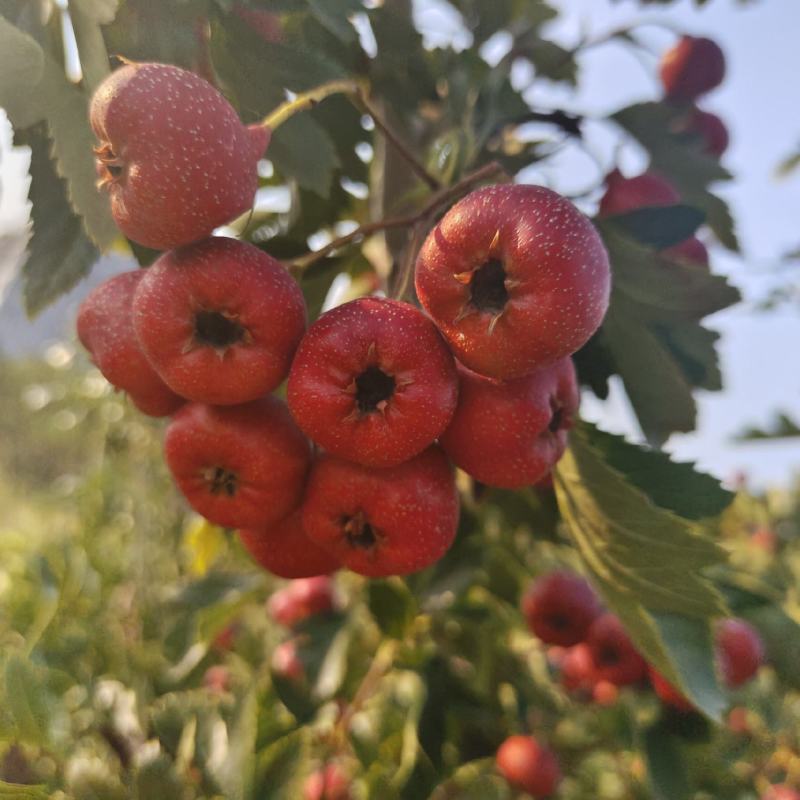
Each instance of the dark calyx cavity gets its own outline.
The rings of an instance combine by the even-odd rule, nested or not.
[[[194,321],[194,335],[197,343],[206,346],[222,349],[232,346],[243,340],[246,330],[241,324],[218,311],[203,310],[196,313]]]
[[[491,259],[485,263],[473,273],[469,286],[470,290],[469,304],[480,312],[486,312],[497,315],[503,311],[509,298],[508,292],[505,285],[506,274],[502,262],[496,259]]]
[[[363,414],[371,413],[379,409],[380,405],[390,399],[396,389],[396,383],[393,377],[384,373],[378,366],[370,366],[355,379],[356,391],[355,397],[358,410]]]

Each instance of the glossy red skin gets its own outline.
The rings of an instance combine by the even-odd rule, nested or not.
[[[178,486],[194,509],[211,522],[230,528],[262,528],[278,522],[299,506],[310,463],[310,446],[296,426],[283,402],[273,397],[267,397],[240,406],[220,407],[198,404],[189,404],[180,409],[167,428],[164,447],[167,464]],[[217,468],[233,472],[238,478],[237,489],[232,497],[225,490],[213,492],[208,476]]]
[[[606,216],[625,213],[644,207],[658,207],[678,204],[681,199],[679,193],[667,180],[652,172],[647,172],[627,179],[616,169],[606,176],[606,190],[600,202],[598,216]]]
[[[329,455],[322,455],[315,462],[308,483],[303,509],[303,524],[308,535],[331,552],[350,570],[371,577],[408,574],[425,568],[443,556],[454,540],[459,514],[459,503],[451,468],[444,454],[436,446],[429,449],[398,466],[381,469],[364,467]],[[345,521],[361,514],[378,539],[370,548],[351,544],[344,528]]]
[[[607,252],[595,228],[569,200],[543,187],[526,185],[497,185],[475,191],[452,207],[426,238],[416,263],[416,290],[421,303],[434,320],[457,358],[476,373],[503,380],[519,377],[553,363],[579,349],[600,326],[609,302],[610,274]],[[472,275],[489,260],[501,260],[505,273],[505,286],[509,299],[499,317],[491,311],[478,311],[469,303]],[[473,312],[459,319],[465,310]]]
[[[279,16],[263,9],[251,8],[238,3],[233,6],[233,13],[244,21],[265,41],[271,43],[279,43],[285,40]]]
[[[765,660],[764,646],[761,637],[753,627],[742,619],[730,618],[720,622],[716,631],[716,650],[720,668],[726,685],[730,688],[740,687],[754,677]]]
[[[407,303],[367,296],[335,308],[322,315],[309,329],[298,349],[290,372],[287,393],[288,404],[298,424],[311,439],[334,455],[368,466],[384,467],[395,466],[422,452],[443,432],[453,415],[457,403],[458,385],[454,360],[433,323],[416,308]],[[376,367],[395,380],[395,389],[382,408],[362,413],[356,401],[356,378],[370,367]]]
[[[562,777],[558,760],[552,751],[532,737],[518,735],[507,738],[497,751],[496,758],[497,769],[512,787],[526,791],[535,798],[549,798],[556,790]]]
[[[297,652],[297,647],[294,640],[289,640],[277,645],[272,654],[271,665],[272,671],[282,678],[294,681],[302,681],[305,677],[305,669],[302,661]]]
[[[266,528],[239,530],[239,537],[244,547],[258,564],[271,573],[280,577],[290,579],[326,575],[338,568],[340,564],[332,555],[308,538],[303,530],[301,513],[298,509],[285,518]]]
[[[304,800],[350,800],[351,796],[350,789],[350,783],[347,776],[335,762],[330,762],[321,769],[309,775],[304,784]]]
[[[704,266],[708,266],[710,261],[708,250],[700,240],[695,237],[691,237],[676,245],[674,245],[661,251],[662,255],[675,260],[688,264]]]
[[[720,117],[713,113],[704,111],[695,107],[689,113],[686,125],[686,130],[700,137],[702,141],[704,151],[715,158],[720,158],[727,149],[729,144],[729,135],[727,127]]]
[[[619,618],[607,612],[593,622],[588,632],[586,641],[591,651],[598,680],[604,680],[619,686],[633,685],[641,681],[646,675],[647,665],[632,643]]]
[[[561,661],[560,668],[560,676],[561,684],[569,691],[591,691],[595,685],[597,681],[591,650],[585,642],[581,642],[567,649]]]
[[[655,693],[662,702],[678,711],[686,713],[694,710],[694,705],[685,697],[681,691],[668,681],[653,667],[649,665],[648,672],[650,681]]]
[[[584,641],[591,625],[603,611],[593,588],[583,577],[565,570],[557,570],[537,579],[524,594],[521,603],[521,609],[531,632],[545,643],[569,647]]]
[[[660,76],[668,100],[683,103],[692,101],[721,84],[725,74],[725,59],[722,50],[713,40],[703,37],[696,37],[685,35],[663,55],[660,66]]]
[[[256,167],[268,144],[270,131],[260,126],[244,127],[234,109],[213,86],[194,73],[169,65],[154,63],[126,64],[113,72],[98,86],[90,105],[90,123],[101,144],[98,149],[98,176],[110,195],[112,216],[123,233],[135,242],[161,251],[196,241],[251,208],[258,182]],[[103,169],[104,160],[111,160],[122,172],[115,178]]]
[[[276,388],[288,374],[292,358],[305,329],[306,316],[304,300],[300,288],[281,263],[251,244],[224,237],[214,237],[164,254],[149,268],[136,293],[133,304],[133,317],[137,337],[148,359],[166,383],[177,393],[194,401],[222,405],[243,403],[260,397]],[[221,350],[195,339],[195,316],[199,311],[220,312],[247,329],[247,338]]]
[[[760,800],[800,800],[800,792],[784,784],[775,784],[768,789],[765,794],[761,796]]]
[[[458,405],[452,421],[440,438],[441,446],[456,465],[484,484],[504,488],[518,488],[536,483],[546,476],[563,454],[566,447],[568,432],[573,425],[579,402],[575,371],[570,358],[565,359],[521,378],[502,383],[480,376],[459,366],[460,384]],[[550,426],[554,421],[557,425],[553,431]]]
[[[115,388],[127,392],[138,409],[148,415],[156,417],[168,416],[176,411],[185,401],[171,390],[161,379],[147,360],[135,335],[131,307],[134,293],[145,273],[141,270],[133,270],[113,277],[94,289],[81,304],[76,321],[77,334],[82,344],[89,352],[95,365]]]
[[[272,594],[267,603],[267,610],[272,619],[288,628],[309,617],[327,613],[335,608],[335,598],[333,580],[327,575],[316,575],[318,576],[297,579]],[[317,547],[308,539],[310,546]]]

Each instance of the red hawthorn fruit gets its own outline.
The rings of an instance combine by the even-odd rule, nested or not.
[[[183,404],[184,400],[167,387],[147,360],[135,335],[131,307],[134,292],[145,274],[145,270],[134,270],[113,277],[94,289],[81,304],[76,323],[78,337],[105,378],[116,388],[126,392],[139,410],[148,415],[158,417],[171,415]]]
[[[691,237],[677,244],[672,246],[661,251],[662,255],[677,261],[692,265],[708,266],[710,261],[708,251],[704,244],[696,237]]]
[[[716,631],[716,654],[725,683],[730,688],[738,688],[753,678],[764,661],[764,647],[761,637],[753,627],[743,620],[734,617],[720,622]]]
[[[600,202],[598,215],[602,217],[631,211],[644,207],[658,207],[678,204],[681,199],[679,193],[667,180],[652,172],[648,172],[626,179],[618,169],[615,169],[606,176],[606,190]]]
[[[166,383],[177,393],[194,401],[222,405],[242,403],[260,397],[276,388],[286,377],[296,348],[305,330],[305,304],[300,288],[280,263],[253,245],[224,237],[212,238],[165,253],[147,270],[134,297],[133,314],[136,333],[147,358]]]
[[[595,703],[602,706],[611,706],[615,704],[619,697],[619,689],[616,684],[605,680],[599,680],[592,688],[592,698]]]
[[[203,677],[203,686],[212,693],[222,694],[228,690],[230,683],[230,671],[225,665],[215,665],[208,668]]]
[[[751,733],[748,711],[746,707],[738,706],[730,709],[726,722],[728,730],[737,735],[745,736]]]
[[[352,301],[325,313],[310,327],[299,347],[291,368],[287,392],[288,405],[301,429],[314,441],[332,454],[367,466],[388,467],[397,465],[420,453],[440,435],[451,419],[457,403],[458,385],[454,360],[432,322],[410,304],[382,298],[368,297]]]
[[[304,800],[350,800],[351,796],[350,789],[350,781],[339,765],[334,762],[330,762],[322,768],[309,775],[304,784]]]
[[[800,800],[800,792],[785,784],[774,784],[761,796],[760,800]]]
[[[360,574],[372,577],[406,574],[417,571],[437,561],[449,548],[455,536],[459,512],[459,503],[451,468],[444,454],[437,447],[430,447],[426,451],[395,467],[380,469],[366,467],[324,454],[317,459],[312,469],[303,506],[303,524],[308,535],[338,558],[344,566]]]
[[[288,640],[276,646],[273,652],[271,660],[271,669],[274,674],[284,679],[297,682],[302,681],[305,677],[305,668],[298,654],[295,640]]]
[[[416,289],[419,298],[460,362],[479,374],[503,380],[520,377],[562,359],[579,349],[599,327],[609,303],[610,273],[607,252],[594,226],[569,200],[543,187],[527,185],[498,185],[476,190],[452,207],[426,238],[416,263]]]
[[[178,411],[167,428],[164,447],[167,464],[178,486],[194,509],[211,522],[231,528],[260,528],[276,523],[288,515],[300,504],[310,461],[310,445],[294,423],[284,403],[274,397],[266,397],[243,405],[218,407],[201,404],[188,404]]]
[[[155,63],[127,63],[108,76],[97,89],[90,104],[90,122],[100,144],[95,149],[99,185],[110,193],[112,215],[125,236],[150,248],[163,250],[200,240],[251,207],[257,187],[256,165],[266,148],[271,134],[262,126],[243,126],[235,110],[213,86],[194,73],[171,65]]]
[[[618,617],[610,613],[606,613],[596,619],[589,629],[586,640],[591,652],[598,680],[604,680],[619,686],[634,685],[646,676],[647,664],[635,648]]]
[[[750,537],[750,543],[757,548],[761,549],[769,553],[775,553],[778,547],[780,541],[778,536],[771,528],[762,526],[755,530]]]
[[[536,483],[545,477],[565,452],[568,430],[573,426],[579,403],[577,381],[572,360],[568,357],[523,377],[501,383],[459,367],[460,388],[458,405],[450,424],[440,438],[440,442],[447,455],[463,470],[486,485],[513,489]]]
[[[685,696],[682,692],[665,678],[653,667],[649,665],[648,670],[649,678],[654,691],[662,702],[681,712],[688,712],[693,711],[695,707]]]
[[[555,792],[562,778],[558,760],[552,751],[532,737],[517,735],[506,739],[497,751],[496,764],[499,772],[513,787],[527,792],[535,798],[547,798]]]
[[[297,579],[272,594],[267,603],[267,612],[275,622],[290,628],[299,622],[312,616],[329,613],[336,607],[333,581],[327,574],[312,577]],[[308,540],[310,545],[316,546]]]
[[[236,621],[224,627],[217,635],[212,642],[212,648],[221,652],[226,652],[233,649],[240,627]]]
[[[719,159],[727,149],[729,144],[729,135],[727,127],[721,118],[715,114],[694,107],[688,114],[685,125],[685,131],[694,134],[700,138],[703,144],[703,150],[708,154]]]
[[[284,40],[283,29],[278,15],[260,8],[250,8],[240,3],[236,3],[233,7],[233,13],[245,22],[265,41],[269,43],[279,43]]]
[[[264,529],[251,529],[238,531],[240,540],[248,552],[259,565],[268,571],[282,578],[308,578],[325,575],[336,570],[340,566],[336,559],[307,536],[302,526],[302,516],[299,508],[285,518]]]
[[[722,50],[712,39],[684,35],[674,46],[664,53],[660,66],[660,76],[668,100],[683,103],[690,102],[721,84],[725,74],[725,59]]]
[[[597,678],[590,648],[584,641],[566,649],[560,665],[560,680],[565,689],[572,692],[583,691],[591,691],[597,682]]]
[[[593,588],[582,576],[563,570],[557,570],[537,579],[524,594],[521,603],[521,609],[531,632],[545,643],[569,647],[584,641],[591,625],[602,613],[601,605]]]

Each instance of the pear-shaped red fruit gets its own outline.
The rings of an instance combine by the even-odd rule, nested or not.
[[[265,528],[285,518],[299,505],[310,463],[310,446],[293,421],[284,403],[272,396],[243,405],[220,407],[194,403],[185,405],[172,419],[165,434],[165,455],[168,466],[180,489],[194,509],[208,520],[222,526],[236,528]]]
[[[309,479],[303,506],[303,524],[308,535],[353,571],[372,577],[407,574],[420,570],[441,558],[451,545],[455,536],[459,513],[459,503],[451,468],[444,454],[436,446],[397,466],[383,469],[366,467],[325,454],[316,460]]]
[[[533,484],[545,477],[565,451],[568,432],[574,422],[579,400],[575,371],[570,358],[565,359],[520,378],[500,383],[460,367],[459,403],[452,421],[440,439],[442,447],[455,464],[482,483],[495,487],[516,488]]]
[[[196,241],[251,208],[258,181],[256,167],[268,144],[269,130],[260,126],[243,126],[235,110],[213,86],[193,73],[168,64],[152,63],[127,63],[108,76],[97,88],[90,105],[90,122],[100,144],[95,149],[99,185],[110,193],[112,216],[124,234],[137,243],[160,251]]]
[[[301,511],[297,510],[284,519],[266,528],[240,530],[239,535],[244,547],[261,567],[280,577],[290,579],[309,578],[326,575],[336,570],[341,565],[332,555],[310,539],[303,530]]]
[[[146,355],[164,381],[177,393],[194,401],[221,405],[243,403],[260,397],[276,388],[286,377],[296,348],[305,330],[305,305],[300,288],[281,263],[253,245],[229,238],[214,237],[165,253],[147,270],[134,299],[133,310],[136,333]]]
[[[77,318],[77,333],[82,344],[89,352],[96,366],[114,387],[128,393],[136,407],[145,414],[157,417],[170,415],[184,403],[184,399],[169,389],[147,360],[136,337],[132,320],[132,300],[139,283],[146,273],[142,270],[133,270],[113,277],[94,289],[81,304]]]
[[[407,303],[368,296],[327,311],[311,326],[299,347],[291,369],[288,385],[288,404],[298,424],[310,438],[334,455],[369,466],[395,466],[423,451],[442,433],[452,416],[456,406],[458,387],[454,360],[433,323],[416,308]]]
[[[610,283],[609,259],[601,239],[591,222],[567,199],[544,187],[525,185],[497,185],[475,191],[453,206],[426,238],[416,265],[416,290],[419,298],[460,362],[479,374],[503,380],[519,377],[564,358],[579,349],[599,327],[608,306]]]

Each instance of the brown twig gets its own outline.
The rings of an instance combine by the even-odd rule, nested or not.
[[[421,211],[412,215],[390,218],[363,224],[349,233],[335,239],[318,250],[294,260],[291,265],[293,271],[298,272],[306,269],[332,252],[354,241],[383,230],[413,226],[425,221],[443,205],[465,193],[472,186],[490,178],[505,173],[499,162],[491,162],[469,174],[452,186],[443,188],[435,193]],[[408,277],[401,274],[398,280],[398,286],[408,284]]]

